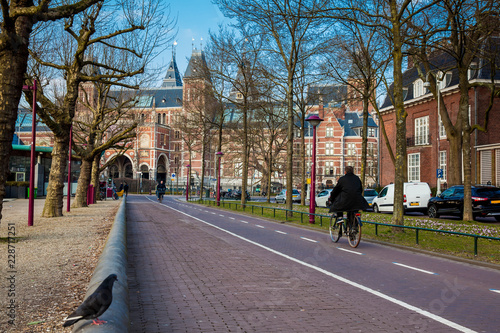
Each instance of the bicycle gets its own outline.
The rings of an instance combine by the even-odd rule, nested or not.
[[[335,243],[342,237],[342,233],[346,235],[350,246],[356,248],[359,244],[361,239],[362,229],[361,214],[356,211],[351,212],[347,212],[347,219],[344,220],[343,217],[337,217],[337,213],[333,213],[331,217],[330,216],[329,228],[331,240]]]
[[[164,193],[160,192],[158,195],[158,200],[161,204],[163,199]]]

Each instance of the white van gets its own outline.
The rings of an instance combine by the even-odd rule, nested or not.
[[[414,211],[418,211],[427,214],[427,206],[428,202],[431,197],[431,190],[428,184],[424,182],[415,182],[411,183],[404,183],[404,198],[403,203],[405,212]],[[384,187],[377,197],[373,199],[372,205],[374,212],[393,212],[394,207],[394,184],[390,184]]]

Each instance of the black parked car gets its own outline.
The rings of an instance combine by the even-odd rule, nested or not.
[[[464,189],[463,185],[456,185],[458,186],[453,186],[442,192],[439,196],[431,198],[428,203],[428,216],[432,218],[437,218],[441,215],[453,215],[461,217],[463,216],[463,209]],[[500,221],[500,188],[489,186],[482,186],[478,185],[471,187],[472,195],[472,202],[473,218],[480,217],[493,216],[498,221]]]

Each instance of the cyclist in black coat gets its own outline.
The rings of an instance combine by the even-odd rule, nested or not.
[[[329,204],[330,209],[330,213],[336,212],[338,217],[342,217],[344,211],[351,212],[356,212],[360,210],[365,210],[370,206],[363,196],[363,190],[361,181],[358,176],[354,175],[352,166],[345,166],[345,176],[340,177],[336,185],[332,191],[328,200],[327,205]]]
[[[165,186],[163,179],[157,186],[156,191],[157,198],[158,202],[160,199],[160,195],[164,195],[166,191],[166,184]]]

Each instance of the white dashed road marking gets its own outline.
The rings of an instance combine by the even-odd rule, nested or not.
[[[363,255],[365,254],[357,251],[355,251],[351,250],[338,247],[337,248],[337,249],[347,252],[359,255]]]
[[[418,271],[428,274],[433,275],[439,275],[436,273],[425,270],[410,266],[395,262],[392,263],[394,264],[403,267]]]
[[[300,237],[301,239],[311,242],[317,243],[318,241],[303,237]]]

